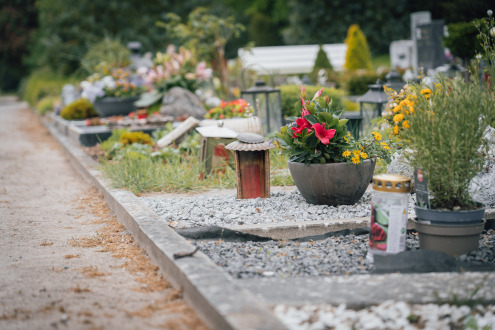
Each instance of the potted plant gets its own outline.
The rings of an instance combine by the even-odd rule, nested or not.
[[[83,90],[82,96],[90,100],[94,105],[96,110],[102,118],[117,115],[126,115],[135,110],[134,102],[138,99],[142,91],[141,80],[128,69],[122,68],[115,68],[110,71],[108,75],[102,77],[98,74],[91,75],[86,81],[81,82],[81,86]]]
[[[355,140],[346,128],[347,119],[340,119],[343,110],[335,109],[328,97],[320,96],[323,89],[319,90],[311,100],[306,100],[305,89],[301,86],[301,97],[295,106],[301,109],[301,116],[296,118],[294,122],[281,128],[280,133],[276,133],[275,144],[289,155],[289,170],[299,191],[308,203],[334,205],[344,204],[351,205],[357,202],[362,196],[368,187],[374,172],[377,157],[390,161],[392,149],[392,141],[383,141],[381,133],[373,132],[370,136]]]
[[[416,228],[419,234],[421,248],[439,250],[454,255],[466,253],[478,247],[479,234],[483,231],[484,207],[472,200],[468,189],[471,179],[480,172],[485,160],[485,144],[484,133],[495,112],[495,100],[493,95],[484,88],[476,78],[466,81],[460,77],[453,79],[442,79],[430,88],[418,85],[410,85],[402,92],[402,96],[394,99],[389,108],[394,133],[399,135],[410,150],[404,155],[412,167],[416,169],[417,183],[427,182],[426,189],[417,185],[417,200],[422,202],[415,206],[417,215]],[[420,194],[423,189],[427,198],[421,198]]]

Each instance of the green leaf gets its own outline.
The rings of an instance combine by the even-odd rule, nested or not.
[[[319,122],[317,118],[313,115],[307,115],[303,117],[311,124],[314,125],[314,124]]]

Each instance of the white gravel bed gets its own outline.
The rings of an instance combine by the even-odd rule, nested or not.
[[[238,200],[235,194],[228,196],[211,196],[199,195],[191,197],[174,198],[140,197],[163,221],[175,228],[187,228],[205,226],[222,226],[252,224],[263,224],[287,222],[338,219],[362,217],[369,217],[371,213],[371,191],[366,192],[359,202],[353,205],[343,205],[335,207],[324,205],[318,205],[308,204],[297,190],[289,192],[275,192],[271,194],[271,198],[263,199],[259,198]],[[409,199],[409,210],[410,216],[414,216],[414,208],[415,196],[411,195]]]
[[[495,306],[491,305],[486,306],[478,305],[471,307],[466,305],[460,306],[445,304],[409,304],[402,301],[386,301],[380,304],[359,310],[348,309],[345,305],[334,306],[328,305],[305,305],[301,307],[297,307],[281,304],[274,307],[274,314],[291,330],[350,329],[443,329],[447,330],[454,329],[495,329]]]

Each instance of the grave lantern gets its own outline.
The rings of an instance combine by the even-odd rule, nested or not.
[[[204,162],[206,175],[210,174],[213,171],[223,170],[230,161],[231,151],[226,150],[225,146],[234,141],[237,134],[235,131],[221,126],[206,126],[204,127],[197,127],[196,129],[202,137],[201,142],[200,161]]]
[[[369,85],[369,90],[363,95],[358,99],[360,106],[360,114],[363,119],[361,130],[362,134],[367,134],[370,128],[372,119],[383,116],[381,115],[388,101],[388,97],[383,88],[384,84],[383,86],[378,79],[377,84]]]
[[[402,80],[401,76],[397,71],[393,70],[391,70],[385,77],[387,81],[386,85],[395,91],[398,92],[402,89],[405,83]]]
[[[245,99],[255,110],[255,115],[259,116],[262,123],[262,134],[266,135],[278,131],[284,124],[281,103],[281,95],[280,90],[265,85],[264,81],[257,81],[253,87],[241,91],[241,98]]]
[[[253,133],[242,133],[237,136],[238,140],[233,142],[225,147],[229,150],[234,150],[235,154],[237,194],[237,199],[264,198],[270,198],[270,177],[269,150],[275,147],[264,140],[263,136]]]

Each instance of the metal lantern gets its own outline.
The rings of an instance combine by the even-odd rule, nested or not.
[[[400,91],[403,87],[405,83],[402,80],[401,76],[397,71],[393,70],[391,70],[385,77],[387,81],[386,85],[396,92],[400,92]]]
[[[237,136],[238,140],[226,145],[226,149],[235,151],[236,178],[237,188],[237,199],[264,198],[270,198],[270,177],[269,150],[275,147],[264,140],[263,136],[253,133],[242,133]]]
[[[259,115],[262,123],[262,134],[266,135],[278,131],[284,124],[281,103],[281,95],[280,90],[265,85],[264,81],[257,81],[253,87],[241,91],[241,97],[254,107],[255,111],[255,115]]]
[[[388,101],[388,97],[383,88],[384,85],[377,81],[377,83],[369,86],[369,90],[357,100],[360,104],[360,115],[362,116],[363,120],[361,132],[367,134],[371,126],[371,122],[373,118],[381,117],[383,111]]]
[[[201,142],[200,161],[204,163],[205,167],[205,175],[218,171],[224,171],[227,164],[231,163],[230,157],[232,151],[226,150],[225,146],[234,141],[237,134],[236,132],[225,127],[211,126],[206,126],[204,127],[197,127],[196,129],[201,135]]]

